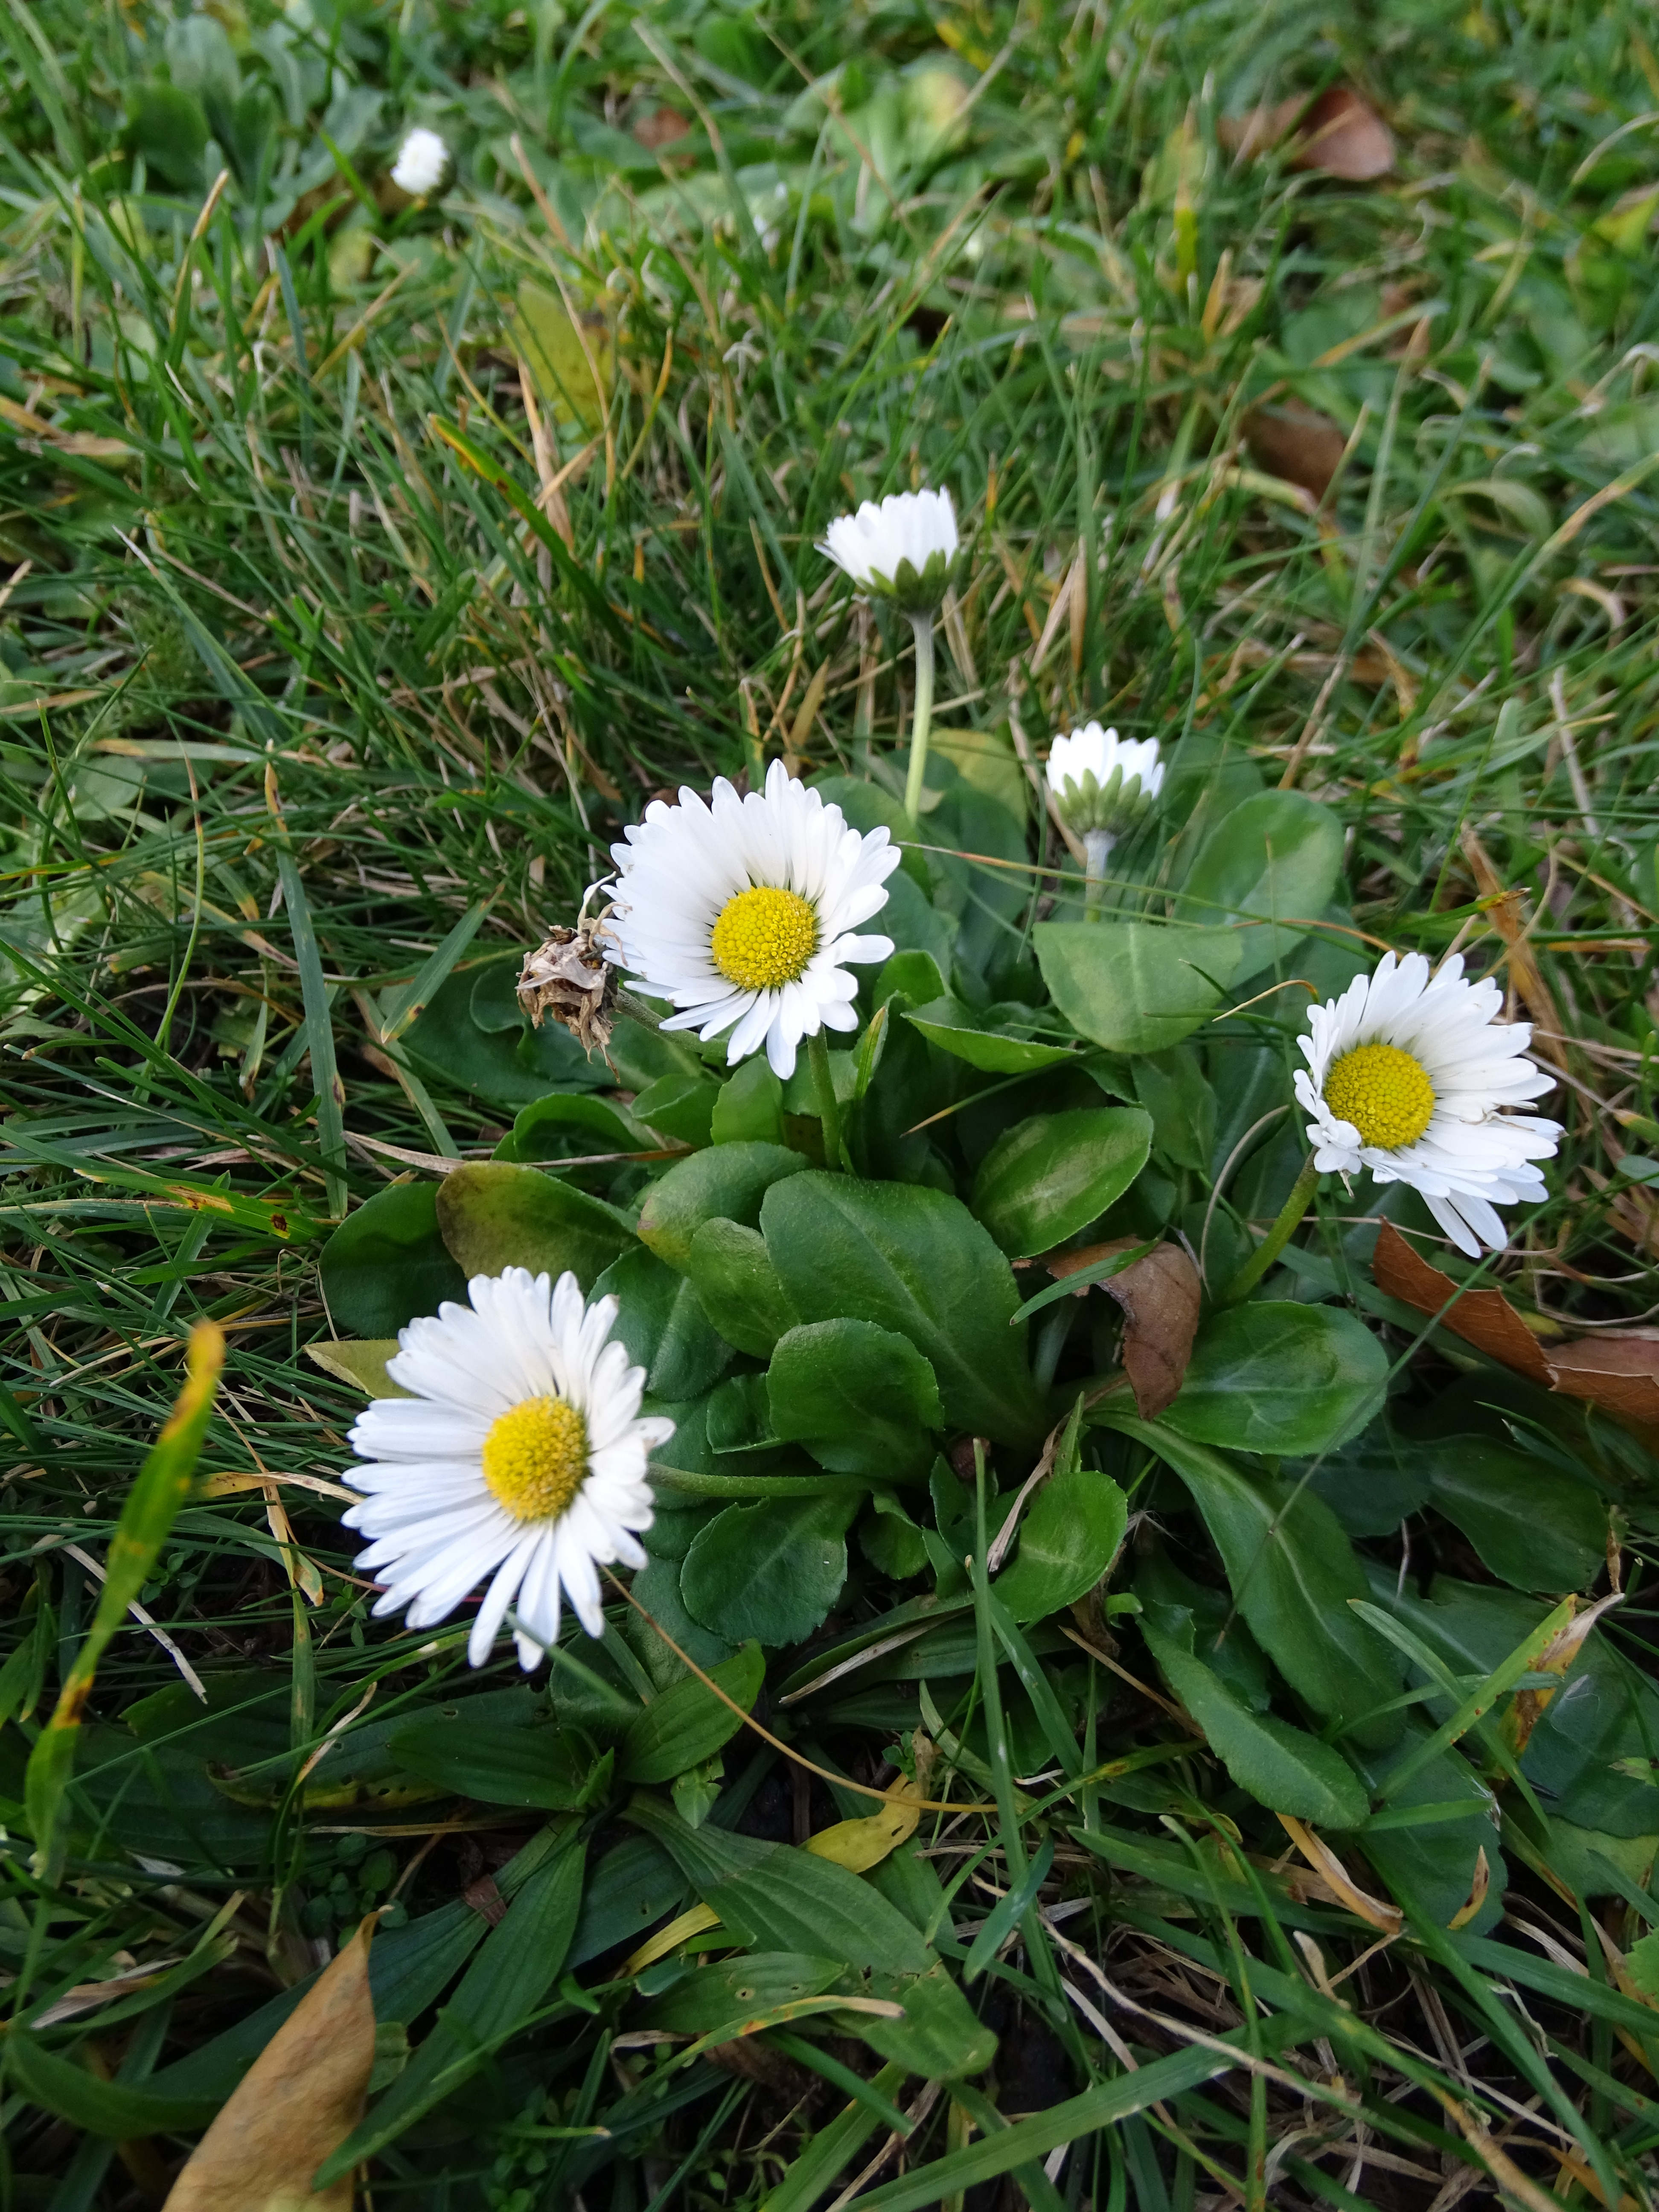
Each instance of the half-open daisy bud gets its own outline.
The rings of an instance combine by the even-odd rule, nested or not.
[[[450,167],[450,153],[442,137],[428,127],[417,126],[406,134],[390,173],[392,183],[413,198],[424,199],[440,188]]]
[[[711,804],[684,787],[676,806],[657,800],[611,850],[618,872],[608,927],[611,957],[629,973],[640,996],[668,1000],[678,1010],[662,1024],[665,1030],[696,1029],[705,1041],[731,1030],[727,1061],[732,1066],[763,1046],[780,1078],[793,1074],[799,1043],[825,1030],[854,1030],[857,983],[848,965],[884,961],[894,949],[889,937],[854,933],[886,903],[885,880],[902,857],[884,828],[865,836],[849,827],[841,809],[788,775],[781,762],[773,762],[763,792],[741,797],[726,779],[715,781]]]
[[[1165,772],[1156,738],[1125,742],[1114,728],[1104,729],[1093,720],[1079,730],[1053,738],[1046,775],[1056,806],[1069,828],[1080,837],[1097,830],[1115,840],[1146,814],[1161,787]]]
[[[1556,1079],[1525,1056],[1532,1025],[1500,1021],[1502,992],[1494,979],[1465,982],[1462,957],[1448,958],[1432,975],[1425,956],[1387,953],[1371,975],[1357,977],[1340,998],[1309,1010],[1308,1033],[1297,1041],[1308,1066],[1295,1077],[1296,1096],[1309,1115],[1314,1170],[1352,1174],[1364,1165],[1378,1183],[1405,1182],[1418,1191],[1447,1237],[1470,1258],[1504,1247],[1507,1235],[1496,1205],[1540,1202],[1547,1194],[1535,1161],[1554,1156],[1562,1131],[1555,1121],[1509,1110],[1541,1097]]]
[[[865,501],[854,514],[841,515],[830,523],[818,550],[842,568],[861,590],[896,600],[908,614],[931,614],[939,607],[953,577],[959,550],[959,538],[950,492],[928,490],[889,495],[878,504]]]
[[[386,1374],[410,1396],[374,1401],[354,1425],[349,1440],[363,1461],[344,1480],[368,1497],[343,1519],[373,1540],[355,1564],[383,1583],[377,1616],[406,1607],[409,1627],[421,1629],[445,1620],[481,1581],[489,1581],[467,1646],[471,1664],[483,1665],[514,1600],[520,1663],[531,1669],[558,1638],[563,1591],[590,1637],[604,1634],[599,1566],[619,1560],[638,1569],[647,1559],[636,1536],[653,1518],[647,1457],[674,1434],[671,1420],[638,1417],[646,1378],[621,1343],[606,1341],[618,1310],[611,1297],[586,1306],[574,1274],[550,1278],[514,1268],[470,1282],[468,1307],[449,1303],[403,1329]]]

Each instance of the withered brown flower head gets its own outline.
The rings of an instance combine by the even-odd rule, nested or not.
[[[595,918],[581,918],[574,928],[556,926],[541,945],[526,955],[516,990],[520,1003],[536,1027],[550,1013],[579,1039],[588,1053],[596,1048],[608,1058],[608,1046],[614,1025],[617,970],[604,956],[609,908]]]

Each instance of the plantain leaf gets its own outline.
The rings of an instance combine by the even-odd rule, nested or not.
[[[689,1676],[668,1686],[632,1720],[620,1747],[619,1779],[644,1785],[670,1781],[713,1756],[743,1728],[742,1719],[695,1676]],[[744,1712],[752,1708],[764,1680],[765,1659],[758,1644],[750,1641],[724,1663],[708,1669],[710,1678]]]

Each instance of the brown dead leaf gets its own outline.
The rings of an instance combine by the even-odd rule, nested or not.
[[[1548,1356],[1553,1387],[1565,1395],[1589,1400],[1607,1412],[1648,1426],[1659,1426],[1659,1341],[1645,1335],[1610,1334],[1551,1347]]]
[[[1098,1285],[1117,1302],[1124,1313],[1121,1357],[1141,1419],[1154,1419],[1173,1401],[1184,1379],[1199,1317],[1202,1286],[1195,1267],[1186,1251],[1176,1243],[1161,1243],[1144,1258]],[[1056,1280],[1142,1242],[1130,1237],[1048,1256],[1044,1263]],[[1084,1296],[1092,1285],[1084,1285],[1073,1295]]]
[[[1380,1290],[1425,1314],[1439,1316],[1449,1299],[1457,1300],[1442,1317],[1440,1324],[1504,1364],[1547,1388],[1551,1378],[1543,1348],[1500,1291],[1488,1289],[1459,1292],[1455,1280],[1423,1258],[1391,1224],[1384,1221],[1375,1249],[1371,1270]]]
[[[1343,431],[1331,417],[1292,401],[1284,406],[1255,408],[1245,418],[1243,430],[1252,457],[1267,474],[1306,489],[1316,501],[1323,499],[1342,458],[1346,442]]]
[[[1321,172],[1352,182],[1371,181],[1393,169],[1395,152],[1394,137],[1371,105],[1350,87],[1333,87],[1310,101],[1306,95],[1296,95],[1275,105],[1258,106],[1238,117],[1223,118],[1217,126],[1220,143],[1240,161],[1255,157],[1296,135],[1291,157],[1292,167]]]
[[[375,2022],[368,1977],[372,1917],[331,1962],[263,2051],[194,2149],[167,2197],[164,2212],[349,2212],[355,2191],[349,2174],[320,2194],[311,2190],[313,2174],[362,2120],[374,2058]]]
[[[687,118],[667,106],[660,106],[635,121],[630,126],[631,134],[641,146],[653,152],[690,134],[692,125]]]
[[[1316,170],[1347,181],[1366,182],[1387,174],[1394,167],[1395,148],[1393,135],[1372,106],[1350,87],[1336,86],[1318,95],[1302,117],[1292,166],[1302,170]]]
[[[1424,1313],[1441,1316],[1441,1324],[1498,1361],[1557,1394],[1589,1401],[1611,1415],[1659,1437],[1659,1339],[1645,1334],[1610,1334],[1542,1345],[1499,1291],[1462,1291],[1452,1278],[1422,1258],[1389,1223],[1384,1223],[1375,1249],[1371,1269],[1380,1289]],[[1456,1302],[1442,1316],[1441,1310],[1454,1296]]]

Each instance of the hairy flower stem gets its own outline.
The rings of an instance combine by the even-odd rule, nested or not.
[[[1116,840],[1112,831],[1098,829],[1091,829],[1085,832],[1085,919],[1091,921],[1098,919],[1103,890],[1106,869]]]
[[[841,1133],[839,1109],[835,1090],[825,1030],[821,1028],[808,1038],[808,1058],[818,1106],[825,1168],[832,1172],[841,1171],[845,1164]]]
[[[905,811],[912,823],[919,825],[934,690],[933,618],[931,612],[911,615],[915,646],[915,687],[910,750],[903,801]]]
[[[1216,1301],[1218,1307],[1226,1307],[1242,1301],[1278,1257],[1306,1213],[1318,1184],[1319,1174],[1311,1155],[1304,1164],[1282,1208],[1263,1240],[1219,1293]]]

